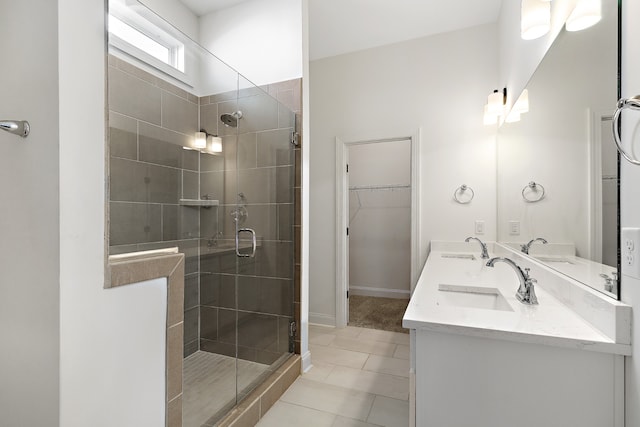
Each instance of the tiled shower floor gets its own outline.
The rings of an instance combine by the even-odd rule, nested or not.
[[[200,427],[231,402],[235,403],[236,383],[236,359],[227,356],[199,351],[185,358],[183,373],[183,427]],[[242,390],[268,369],[268,365],[238,359],[238,390]]]

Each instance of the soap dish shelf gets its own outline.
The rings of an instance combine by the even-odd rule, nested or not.
[[[203,199],[180,199],[178,204],[182,206],[199,207],[206,207],[219,206],[219,200]]]

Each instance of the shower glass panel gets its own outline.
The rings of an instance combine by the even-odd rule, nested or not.
[[[266,91],[259,88],[141,4],[135,1],[109,0],[109,7],[119,19],[132,25],[154,26],[168,38],[183,46],[182,71],[168,69],[129,49],[126,42],[116,35],[109,34],[108,106],[109,119],[109,253],[114,254],[177,246],[185,255],[185,287],[183,359],[183,427],[212,425],[283,363],[294,349],[290,334],[294,317],[293,291],[294,255],[294,146],[290,143],[296,116]],[[195,147],[195,134],[201,130],[209,136],[206,147]],[[211,145],[219,136],[222,141],[222,152]]]
[[[291,136],[294,129],[295,115],[267,93],[240,76],[236,112],[220,111],[221,114],[233,114],[237,117],[236,138],[235,205],[226,217],[233,222],[238,243],[236,286],[238,308],[237,315],[237,337],[239,362],[245,360],[266,367],[279,364],[293,350],[290,335],[293,319],[293,297],[294,247],[293,240],[294,154]],[[243,369],[238,369],[238,385],[240,394],[246,393],[248,389],[242,390],[246,374]]]

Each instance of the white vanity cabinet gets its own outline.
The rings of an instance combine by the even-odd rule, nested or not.
[[[528,306],[517,300],[515,294],[519,281],[515,270],[505,263],[496,263],[492,269],[481,259],[475,247],[432,242],[431,252],[403,319],[403,325],[411,330],[411,422],[415,427],[624,427],[624,355],[631,355],[630,326],[631,308],[567,278],[500,245],[490,245],[490,256],[508,257],[524,268],[531,268],[531,276],[538,280],[535,290],[540,304]],[[504,302],[493,306],[485,304],[489,294]],[[452,289],[470,295],[449,295]]]
[[[429,331],[417,329],[415,343],[415,414],[416,426],[429,427],[623,427],[624,380],[622,356],[611,354],[481,337]]]

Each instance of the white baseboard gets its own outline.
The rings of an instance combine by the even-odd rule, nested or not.
[[[309,371],[312,367],[313,366],[311,362],[311,353],[312,352],[308,351],[301,357],[301,373],[305,373]]]
[[[321,313],[313,313],[309,312],[309,324],[315,324],[335,327],[336,323],[336,319],[335,316]]]
[[[410,299],[410,290],[404,290],[384,288],[369,287],[361,286],[357,286],[349,285],[349,291],[350,295],[355,295],[377,297],[381,297],[401,299]]]

